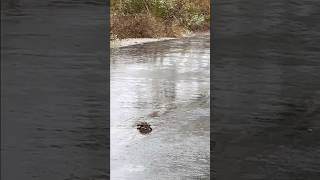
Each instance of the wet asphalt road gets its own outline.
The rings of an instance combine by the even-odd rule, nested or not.
[[[320,3],[315,0],[294,0],[290,1],[280,0],[256,1],[241,0],[237,1],[225,0],[223,1],[215,1],[214,13],[213,56],[212,82],[213,108],[211,132],[216,143],[213,166],[217,180],[228,180],[232,179],[243,180],[273,179],[278,180],[315,180],[320,178],[320,42],[320,28],[319,24],[320,18]]]
[[[319,36],[319,2],[315,0],[271,0],[253,1],[243,0],[233,1],[229,0],[219,1],[215,0],[215,32],[214,36],[212,70],[213,87],[212,91],[214,112],[212,116],[211,130],[216,144],[213,166],[217,180],[242,179],[246,180],[265,179],[281,179],[308,180],[319,179],[320,173],[319,114],[320,98]],[[105,90],[105,51],[103,47],[105,42],[102,38],[105,34],[103,7],[97,1],[31,1],[8,0],[1,2],[1,34],[1,98],[1,179],[106,179],[105,168],[108,156],[106,151]],[[139,174],[145,168],[141,166],[130,166],[133,173]],[[165,117],[187,112],[183,110],[171,110]],[[136,133],[134,126],[135,120],[131,120],[132,133]],[[155,143],[150,133],[148,144]],[[165,98],[163,104],[173,101]],[[192,105],[184,108],[194,109]],[[147,117],[147,110],[142,117]],[[200,174],[205,171],[195,170]],[[199,158],[208,156],[191,156]],[[142,102],[138,107],[145,106]],[[154,131],[160,131],[155,126]],[[204,99],[199,96],[200,102]],[[172,160],[175,156],[166,159]],[[195,104],[200,107],[207,106]]]
[[[121,48],[112,50],[111,59],[111,105],[111,153],[111,180],[146,180],[155,179],[159,180],[196,179],[209,179],[210,165],[210,118],[209,101],[210,51],[209,34],[196,37],[149,43]],[[141,121],[149,122],[153,130],[150,134],[142,135],[136,128],[136,124]]]
[[[105,4],[98,1],[34,1],[6,0],[1,2],[1,83],[1,179],[6,180],[38,180],[106,179],[108,170],[107,132],[106,77],[107,62],[106,49]]]

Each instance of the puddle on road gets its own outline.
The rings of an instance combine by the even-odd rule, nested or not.
[[[148,179],[152,178],[163,179],[193,179],[197,178],[208,179],[210,166],[210,133],[209,99],[210,51],[209,34],[204,36],[159,42],[155,42],[127,47],[112,50],[111,63],[111,179]],[[151,125],[153,131],[147,135],[140,134],[136,127],[138,122],[145,122]]]

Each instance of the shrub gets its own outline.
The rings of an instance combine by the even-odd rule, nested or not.
[[[210,22],[210,0],[111,0],[111,29],[112,37],[124,38],[133,37],[141,37],[178,36],[187,30],[191,31],[208,30]]]

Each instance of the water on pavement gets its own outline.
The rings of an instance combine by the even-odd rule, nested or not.
[[[111,59],[111,163],[111,179],[131,180],[142,179],[148,180],[153,179],[209,179],[210,162],[210,117],[209,102],[210,50],[209,35],[203,35],[198,37],[164,41],[126,47],[112,50]],[[152,125],[152,132],[146,135],[140,134],[135,125],[141,121],[145,121]]]

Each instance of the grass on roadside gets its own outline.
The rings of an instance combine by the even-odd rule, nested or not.
[[[189,31],[205,31],[209,29],[210,19],[210,0],[111,0],[111,39],[136,38],[170,37],[177,37]]]

